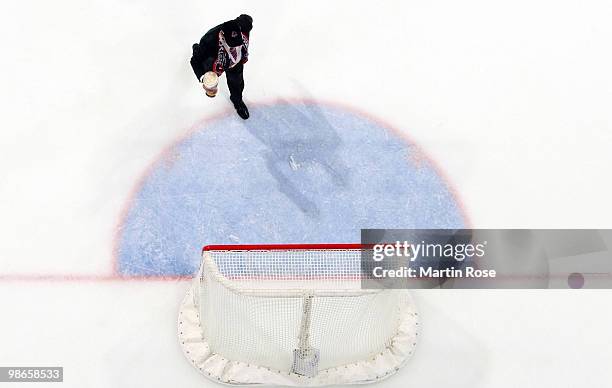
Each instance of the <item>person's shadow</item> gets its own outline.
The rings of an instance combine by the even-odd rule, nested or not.
[[[329,122],[321,108],[314,103],[298,104],[282,101],[277,104],[283,109],[267,110],[254,110],[251,120],[244,121],[245,128],[267,147],[267,151],[262,155],[266,161],[267,168],[278,184],[278,189],[292,201],[302,212],[311,217],[317,217],[320,212],[319,208],[312,195],[308,195],[306,184],[310,181],[301,174],[292,175],[302,169],[312,169],[320,165],[329,177],[333,184],[342,188],[347,186],[350,178],[350,170],[339,158],[338,149],[342,141],[333,125]]]

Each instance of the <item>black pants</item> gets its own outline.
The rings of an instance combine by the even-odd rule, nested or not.
[[[244,89],[243,66],[242,64],[239,64],[231,68],[226,71],[227,83],[230,93],[230,97],[231,101],[235,104],[238,102],[242,101],[242,93]]]

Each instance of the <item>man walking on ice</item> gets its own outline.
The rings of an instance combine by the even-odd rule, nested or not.
[[[243,14],[237,18],[226,22],[211,29],[201,38],[200,42],[192,45],[193,53],[190,61],[194,72],[209,97],[215,97],[218,79],[225,71],[231,100],[239,116],[245,120],[249,118],[249,112],[241,97],[244,88],[243,67],[248,60],[249,35],[252,28],[252,19],[249,15]]]

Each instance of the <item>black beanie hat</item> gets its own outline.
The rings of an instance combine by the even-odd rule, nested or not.
[[[223,32],[225,40],[230,47],[234,47],[242,45],[243,43],[240,26],[238,22],[234,20],[224,22],[221,28]]]
[[[252,17],[246,14],[241,14],[238,18],[234,19],[239,23],[240,26],[242,31],[247,33],[251,31],[252,27],[253,20]]]

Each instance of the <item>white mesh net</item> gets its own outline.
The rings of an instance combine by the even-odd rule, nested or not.
[[[303,247],[270,249],[258,248],[205,250],[199,276],[184,303],[179,320],[181,339],[187,355],[200,370],[209,376],[228,383],[250,383],[293,385],[322,385],[330,383],[361,382],[375,381],[394,372],[412,352],[416,334],[416,315],[406,290],[361,290],[360,285],[360,250],[355,248],[311,248]],[[196,326],[186,324],[188,314],[195,314]]]
[[[269,289],[274,296],[284,296],[295,294],[294,290],[307,290],[340,292],[350,290],[360,290],[360,253],[360,249],[301,249],[248,250],[213,250],[204,252],[205,260],[208,264],[208,269],[214,273],[220,281],[224,281],[226,285],[242,293],[254,292]]]

